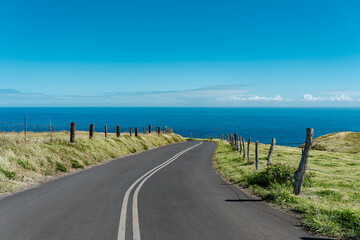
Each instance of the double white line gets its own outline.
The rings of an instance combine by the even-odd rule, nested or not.
[[[130,186],[126,192],[122,203],[122,207],[121,211],[119,224],[118,235],[117,240],[125,240],[126,228],[126,224],[127,208],[130,194],[136,185],[138,185],[134,192],[132,202],[132,213],[133,239],[140,240],[140,229],[139,225],[138,206],[138,194],[142,186],[146,181],[148,179],[158,171],[165,167],[175,160],[183,154],[192,149],[198,146],[203,143],[199,143],[180,152],[168,160],[147,172],[139,178]]]

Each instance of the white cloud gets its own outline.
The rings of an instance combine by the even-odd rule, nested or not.
[[[252,96],[239,96],[241,97],[232,96],[228,97],[228,100],[234,101],[245,102],[279,102],[288,101],[292,101],[292,99],[286,98],[281,97],[283,96],[277,95],[274,97],[267,97],[255,95],[250,95]]]
[[[352,99],[348,94],[340,93],[342,94],[337,94],[333,96],[328,96],[316,97],[310,94],[306,93],[303,98],[304,101],[313,102],[323,102],[327,101],[332,102],[338,102],[351,101]]]

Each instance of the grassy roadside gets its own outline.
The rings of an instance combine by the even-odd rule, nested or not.
[[[150,149],[156,147],[168,144],[185,141],[181,136],[174,134],[158,134],[154,133],[145,135],[141,134],[137,137],[130,137],[129,134],[122,134],[120,138],[116,138],[113,134],[109,134],[107,139],[104,138],[104,133],[95,133],[94,139],[90,140],[87,132],[82,132],[78,131],[76,134],[76,144],[69,143],[69,132],[58,132],[53,134],[53,140],[51,142],[50,133],[36,133],[30,132],[27,136],[27,143],[24,142],[23,133],[13,133],[0,132],[0,194],[7,193],[12,193],[26,188],[34,184],[40,183],[61,174],[99,164],[103,161]]]
[[[260,171],[256,172],[254,164],[250,164],[239,155],[227,142],[216,140],[218,146],[214,155],[214,167],[220,174],[231,182],[244,187],[249,191],[260,196],[266,201],[277,207],[290,211],[302,217],[302,225],[310,231],[328,236],[347,239],[360,239],[360,153],[354,151],[355,147],[348,151],[338,146],[343,152],[311,150],[308,167],[306,183],[300,196],[295,196],[292,192],[293,173],[298,166],[301,156],[301,149],[292,147],[276,146],[273,156],[273,167],[266,168],[266,158],[270,145],[259,144],[260,164]],[[333,146],[327,138],[328,144],[323,139],[314,141],[319,145],[322,140],[321,149],[328,150],[325,146]],[[254,162],[254,144],[251,144],[251,158]],[[349,132],[345,138],[351,137]],[[342,144],[348,145],[348,142]]]

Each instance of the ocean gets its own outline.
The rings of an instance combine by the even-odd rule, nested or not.
[[[76,130],[89,131],[89,124],[95,124],[95,131],[102,132],[106,123],[109,132],[116,132],[116,125],[120,125],[122,132],[128,132],[130,127],[138,127],[140,132],[151,123],[154,130],[156,126],[165,126],[173,128],[174,132],[187,137],[191,136],[195,137],[206,138],[210,135],[216,136],[227,133],[235,133],[246,138],[251,137],[253,141],[258,141],[264,143],[271,143],[271,138],[276,138],[278,145],[297,146],[303,143],[305,139],[306,128],[314,128],[315,137],[339,131],[353,131],[360,132],[360,108],[140,108],[131,107],[127,108],[75,108],[0,108],[0,131],[22,131],[24,127],[24,115],[27,114],[27,131],[49,131],[49,117],[55,131],[69,131],[71,122],[76,122]]]

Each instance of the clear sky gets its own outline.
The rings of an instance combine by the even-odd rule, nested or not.
[[[264,106],[277,107],[360,107],[360,0],[349,0],[255,1],[229,0],[217,1],[186,1],[150,1],[64,0],[60,1],[38,0],[13,0],[0,2],[0,107],[23,106],[156,106],[243,107]]]

